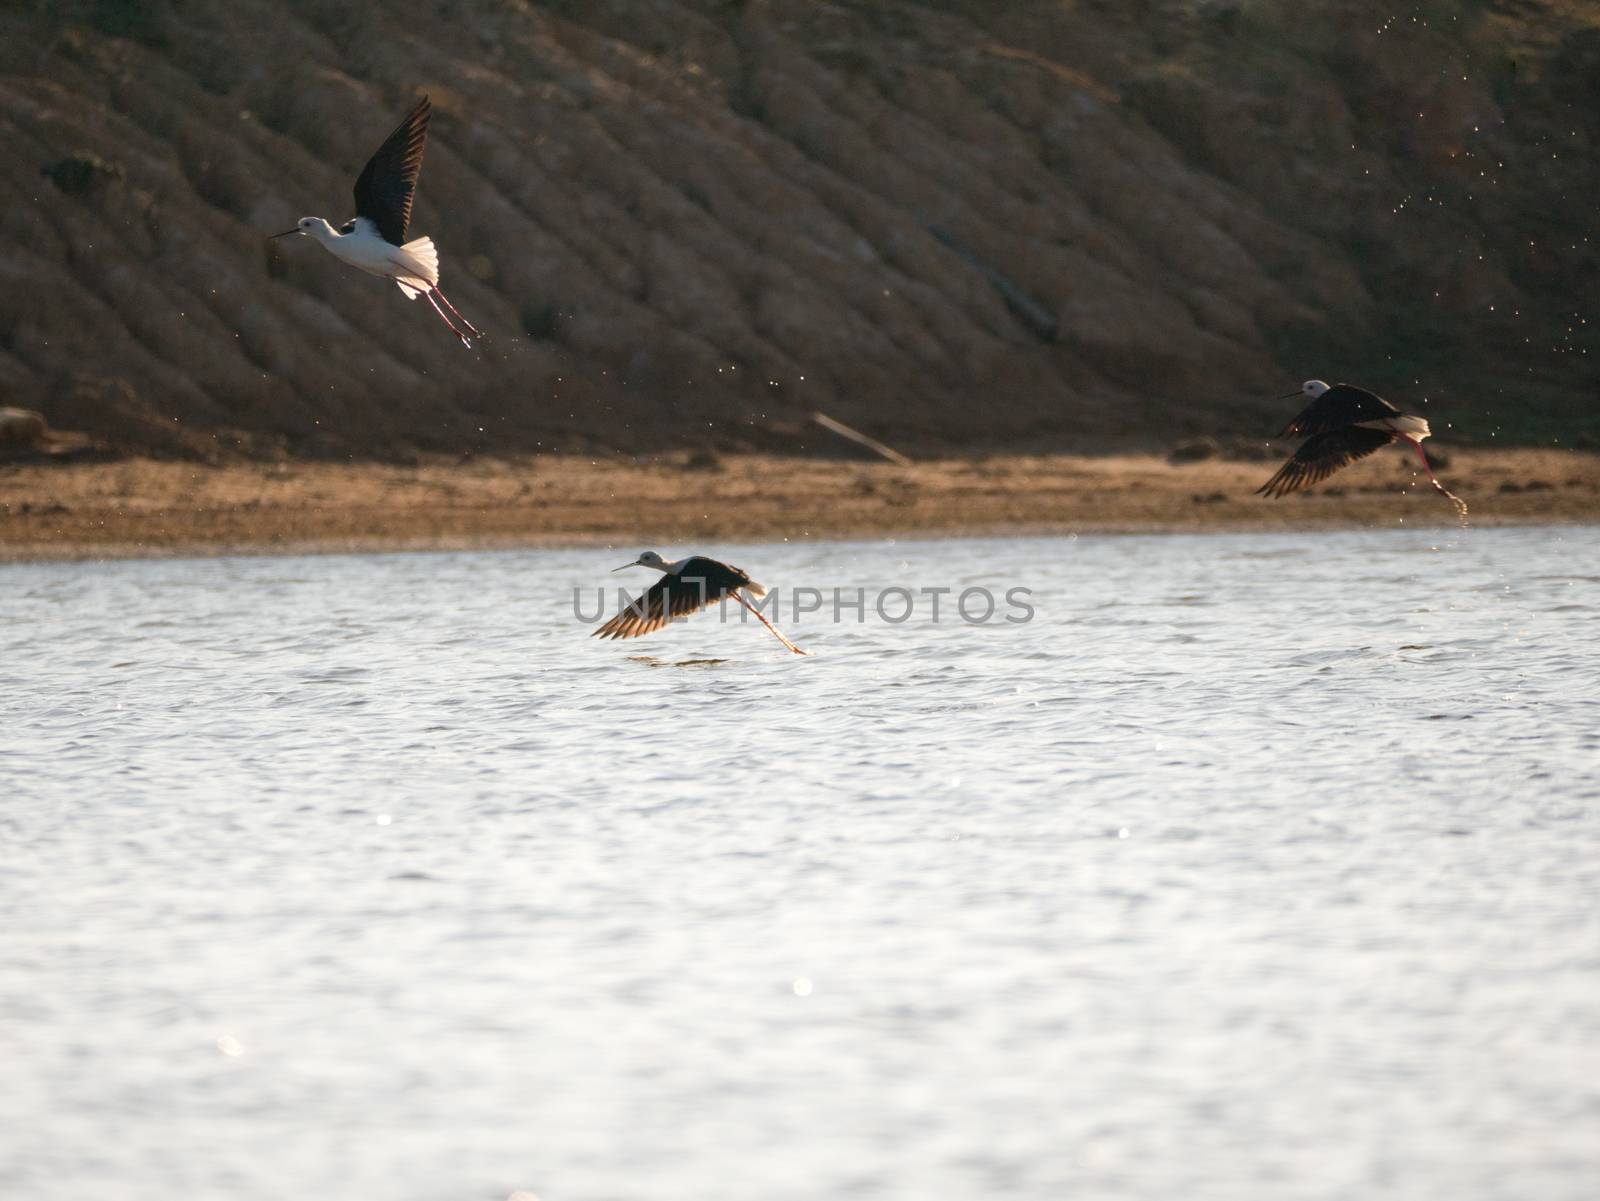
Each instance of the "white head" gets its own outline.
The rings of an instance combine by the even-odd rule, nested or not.
[[[325,219],[311,216],[300,218],[295,228],[270,236],[272,238],[279,238],[295,234],[311,236],[320,240],[337,236],[336,232]]]
[[[1312,379],[1304,382],[1296,393],[1290,393],[1277,399],[1289,399],[1302,395],[1315,399],[1320,397],[1329,390],[1329,385],[1320,380]]]
[[[618,571],[637,566],[641,566],[665,572],[669,569],[667,562],[657,553],[653,551],[645,551],[634,561],[613,570]]]

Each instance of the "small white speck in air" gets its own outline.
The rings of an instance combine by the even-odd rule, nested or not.
[[[792,988],[794,995],[802,997],[811,995],[813,988],[813,982],[808,978],[798,978],[793,981]]]
[[[1125,827],[1118,829],[1117,834],[1118,839],[1126,839],[1130,837],[1130,830]]]
[[[242,1043],[230,1035],[225,1034],[217,1038],[215,1044],[219,1052],[228,1057],[238,1057],[242,1055],[245,1049]]]
[[[392,820],[391,815],[378,815],[375,819],[375,824],[382,826],[387,826],[391,824]]]

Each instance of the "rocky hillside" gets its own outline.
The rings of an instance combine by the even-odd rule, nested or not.
[[[1473,440],[1545,441],[1599,435],[1600,5],[1586,0],[1014,0],[451,0],[381,4],[373,0],[20,0],[0,8],[0,398],[125,449],[192,455],[403,456],[422,451],[815,446],[832,438],[803,422],[817,408],[906,450],[1146,446],[1192,433],[1258,434],[1284,414],[1272,398],[1312,374],[1372,383]],[[440,243],[451,299],[491,336],[467,352],[424,307],[300,239],[265,240],[303,214],[348,217],[350,184],[367,155],[423,91],[436,108],[412,229]]]

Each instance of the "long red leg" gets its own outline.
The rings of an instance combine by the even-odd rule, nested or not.
[[[1461,521],[1465,524],[1468,513],[1468,507],[1464,501],[1444,487],[1437,479],[1420,441],[1409,437],[1405,439],[1412,444],[1418,455],[1434,487],[1456,507]]]
[[[438,298],[455,318],[464,326],[470,335],[475,338],[480,338],[484,336],[482,331],[478,329],[456,309],[445,294],[435,285],[431,293]]]
[[[435,300],[432,291],[424,294],[435,311],[450,330],[466,347],[471,348],[471,341],[454,325]]]
[[[763,625],[789,650],[798,655],[807,655],[808,653],[797,646],[771,624],[760,611],[750,604],[738,591],[734,590],[730,593],[736,600],[760,620]]]

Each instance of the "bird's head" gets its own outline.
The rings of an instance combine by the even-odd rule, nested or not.
[[[667,563],[659,554],[653,551],[646,551],[641,553],[636,560],[613,570],[618,571],[637,566],[641,566],[662,571],[667,571]]]
[[[316,237],[321,236],[325,232],[332,235],[333,231],[324,218],[307,216],[300,219],[294,228],[269,236],[273,239],[298,234]]]
[[[1302,395],[1315,399],[1320,397],[1329,390],[1329,385],[1320,380],[1312,379],[1304,382],[1296,393],[1290,393],[1277,399],[1290,399]]]

